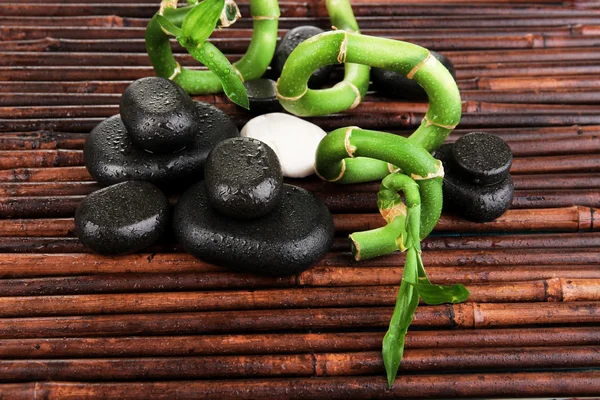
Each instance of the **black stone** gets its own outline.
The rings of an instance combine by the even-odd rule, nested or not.
[[[512,155],[509,147],[499,138],[491,134],[470,133],[460,138],[453,144],[444,144],[436,150],[435,157],[443,161],[445,174],[443,182],[444,210],[451,211],[469,220],[476,222],[489,222],[501,216],[511,205],[514,194],[514,186],[509,171]],[[495,156],[505,161],[502,162],[494,161]],[[484,167],[488,167],[487,173]]]
[[[313,194],[303,189],[288,185],[284,185],[280,201],[271,213],[261,218],[250,220],[236,220],[215,212],[208,204],[208,200],[204,184],[200,183],[193,186],[183,194],[175,208],[173,225],[177,238],[187,251],[205,261],[229,268],[237,271],[278,276],[299,273],[315,263],[325,255],[331,245],[334,232],[332,217],[325,205]]]
[[[119,115],[112,116],[101,123],[92,130],[84,146],[84,156],[85,164],[91,175],[98,181],[104,184],[112,184],[129,180],[140,180],[150,182],[160,186],[180,185],[197,182],[203,179],[203,173],[205,161],[209,153],[218,142],[227,138],[239,136],[238,129],[225,113],[213,106],[205,103],[195,102],[198,111],[199,127],[193,143],[177,153],[164,154],[150,153],[134,145],[128,135]]]
[[[302,42],[309,38],[325,32],[319,28],[314,26],[299,26],[288,31],[281,40],[275,52],[271,65],[273,77],[276,80],[281,74],[283,67],[292,51]],[[328,81],[333,68],[332,64],[318,68],[313,74],[309,80],[308,85],[311,88],[320,88]]]
[[[258,79],[245,82],[244,85],[248,95],[250,108],[248,111],[254,115],[260,115],[268,113],[280,112],[283,108],[276,97],[276,82],[270,79]]]
[[[371,70],[371,77],[374,89],[390,97],[396,98],[416,100],[427,100],[427,95],[424,89],[415,81],[397,72],[373,67]],[[455,70],[451,61],[443,55],[431,50],[431,54],[447,68],[454,79],[456,79]]]
[[[240,137],[225,140],[216,145],[208,156],[205,167],[205,184],[210,205],[223,214],[237,219],[250,219],[266,215],[276,206],[279,200],[283,185],[283,178],[279,161],[276,154],[270,147],[259,140],[247,137]]]
[[[193,101],[181,87],[168,79],[157,77],[147,77],[135,81],[126,89],[121,98],[120,105],[120,112],[122,120],[133,143],[142,148],[155,153],[167,153],[177,151],[193,143],[198,130],[198,122],[197,111]]]
[[[452,175],[447,173],[443,182],[444,209],[454,212],[473,222],[487,222],[492,221],[501,216],[510,206],[512,202],[514,194],[514,189],[512,180],[510,175],[499,183],[487,186],[481,186],[461,180]]]
[[[484,132],[474,132],[462,136],[456,141],[452,147],[452,156],[457,169],[456,173],[461,175],[461,178],[473,183],[483,185],[493,184],[502,181],[508,176],[513,157],[511,149],[500,137]]]
[[[147,182],[135,181],[128,181],[101,189],[87,196],[77,209],[75,215],[75,227],[76,233],[82,243],[94,252],[106,255],[114,255],[132,253],[143,249],[157,241],[169,226],[171,210],[167,198],[157,187]]]

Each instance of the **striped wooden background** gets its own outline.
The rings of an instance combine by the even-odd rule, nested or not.
[[[188,256],[175,244],[163,242],[140,254],[110,259],[88,254],[73,235],[73,212],[85,195],[99,188],[83,167],[82,147],[88,131],[105,117],[118,113],[119,96],[132,80],[152,74],[143,41],[145,26],[159,4],[120,0],[98,2],[25,0],[21,2],[0,1],[0,384],[0,399],[102,398],[163,399],[204,398],[304,398],[308,399],[591,396],[600,394],[600,232],[600,53],[600,6],[597,1],[507,0],[436,0],[357,0],[352,3],[363,33],[410,41],[444,53],[454,62],[464,104],[462,122],[450,140],[475,130],[486,130],[506,139],[516,155],[512,169],[516,190],[513,207],[495,223],[475,224],[444,214],[434,234],[424,242],[424,262],[433,282],[466,284],[471,291],[470,302],[458,305],[420,306],[407,339],[407,351],[394,389],[387,389],[380,353],[381,340],[391,315],[404,258],[400,253],[360,263],[352,262],[344,235],[383,223],[376,211],[376,183],[339,187],[310,178],[292,182],[316,192],[333,211],[338,236],[330,252],[316,266],[295,277],[273,278],[231,273]],[[363,104],[351,112],[310,119],[328,130],[348,125],[408,134],[421,123],[427,104],[386,99],[371,92]],[[281,2],[280,35],[300,24],[330,27],[323,1]],[[215,33],[211,40],[233,60],[240,58],[249,43],[251,20],[243,19],[230,28]],[[241,127],[249,117],[221,96],[198,96],[228,112]],[[197,65],[191,57],[175,46],[177,60],[184,66]],[[242,14],[248,15],[248,4],[241,3]]]

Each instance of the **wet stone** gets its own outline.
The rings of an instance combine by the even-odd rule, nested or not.
[[[325,255],[331,245],[334,232],[333,219],[324,203],[311,193],[303,189],[284,184],[280,200],[272,212],[260,218],[249,220],[236,220],[214,211],[208,204],[208,198],[204,184],[200,183],[193,186],[183,194],[176,206],[173,225],[176,237],[188,252],[205,261],[237,271],[277,276],[299,273],[315,263]]]
[[[492,221],[504,214],[508,209],[512,202],[514,194],[514,188],[511,176],[509,176],[500,182],[493,185],[485,186],[481,186],[461,180],[450,174],[445,177],[443,183],[444,209],[452,211],[473,222],[487,222]]]
[[[248,95],[250,108],[249,113],[256,115],[260,115],[268,113],[278,112],[282,110],[282,106],[281,105],[276,97],[276,82],[269,79],[259,79],[245,82],[244,85]]]
[[[263,216],[269,213],[278,203],[283,185],[283,178],[280,165],[276,154],[270,147],[258,140],[246,137],[226,139],[216,145],[209,155],[205,167],[205,184],[210,205],[223,214],[232,217],[240,219],[249,219]]]
[[[75,229],[80,241],[88,248],[97,253],[105,255],[115,255],[133,253],[141,250],[156,242],[170,225],[170,217],[171,211],[169,203],[164,194],[155,186],[147,182],[135,181],[128,181],[104,188],[93,193],[86,197],[76,210],[75,219]]]
[[[119,115],[112,116],[101,123],[92,130],[84,146],[84,156],[85,164],[91,175],[99,182],[108,185],[129,180],[138,180],[150,182],[162,187],[188,184],[197,182],[203,179],[204,164],[209,153],[218,142],[228,138],[239,136],[237,127],[224,112],[209,104],[196,102],[198,126],[193,143],[181,151],[174,153],[150,153],[133,144]]]
[[[120,105],[120,114],[132,142],[144,149],[156,153],[167,153],[177,151],[193,143],[198,129],[198,122],[197,111],[193,101],[181,87],[168,79],[157,77],[147,77],[135,81],[126,89],[121,98]]]
[[[486,185],[496,183],[503,180],[508,176],[513,157],[511,149],[500,137],[484,132],[475,132],[464,135],[456,141],[452,147],[452,154],[454,162],[458,168],[457,173],[461,174],[462,178],[476,184]]]
[[[417,100],[427,100],[428,98],[425,91],[416,81],[405,76],[397,72],[373,67],[371,70],[371,77],[374,89],[384,94],[389,97],[395,98]],[[455,80],[456,78],[455,70],[451,61],[443,55],[431,50],[431,54],[447,68]]]
[[[512,153],[507,145],[499,138],[490,134],[483,134],[494,138],[490,140],[496,143],[486,148],[485,143],[489,144],[490,138],[482,139],[481,133],[470,133],[462,137],[453,144],[443,144],[435,153],[435,157],[443,161],[445,174],[443,182],[443,204],[444,210],[451,211],[471,221],[478,222],[487,222],[492,221],[501,216],[511,205],[514,194],[514,186],[509,172]],[[500,162],[493,160],[497,157],[505,161]],[[469,167],[469,172],[465,173],[465,166]],[[499,153],[494,155],[490,151]],[[506,166],[507,159],[511,159]],[[455,156],[459,156],[458,162]],[[507,149],[509,154],[504,153]],[[471,172],[475,170],[478,174]],[[502,145],[498,144],[498,140]]]
[[[314,26],[299,26],[288,31],[281,40],[276,50],[271,64],[273,77],[276,79],[280,76],[284,66],[289,56],[298,45],[309,38],[324,32],[322,29]],[[332,64],[318,68],[312,75],[308,83],[309,88],[320,88],[328,81],[333,69]]]
[[[257,139],[271,147],[277,155],[281,165],[283,177],[298,178],[307,177],[315,172],[315,155],[318,145],[326,133],[323,129],[312,123],[292,115],[284,113],[271,113],[252,118],[242,129],[240,134],[244,137],[251,137]]]

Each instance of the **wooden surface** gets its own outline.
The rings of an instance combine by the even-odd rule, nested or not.
[[[377,183],[339,187],[311,178],[292,182],[317,193],[333,211],[338,235],[329,254],[315,266],[295,277],[273,278],[232,273],[187,256],[176,243],[159,243],[141,254],[109,259],[89,254],[73,235],[73,212],[84,196],[99,188],[82,165],[82,147],[89,130],[107,116],[117,113],[120,94],[132,80],[153,74],[142,42],[145,26],[159,5],[126,0],[44,2],[33,0],[18,3],[0,0],[0,381],[0,399],[106,398],[158,399],[209,398],[304,398],[308,399],[590,396],[600,395],[600,242],[600,64],[600,7],[596,1],[500,0],[455,1],[357,0],[352,3],[364,33],[414,42],[445,54],[455,63],[465,116],[450,141],[469,131],[486,130],[505,138],[516,155],[512,169],[517,192],[511,209],[497,221],[478,225],[444,214],[433,235],[423,242],[425,264],[433,282],[466,284],[473,294],[467,304],[419,307],[407,338],[405,358],[393,390],[387,390],[380,354],[381,340],[390,318],[405,255],[399,253],[360,263],[351,260],[345,234],[383,224],[376,212]],[[408,135],[420,123],[427,104],[387,99],[371,92],[361,106],[347,113],[311,119],[327,130],[351,124]],[[324,1],[282,2],[281,36],[293,26],[308,24],[329,28]],[[211,38],[232,60],[241,57],[249,42],[251,23],[247,18]],[[219,95],[197,97],[226,110],[241,127],[249,117]],[[181,65],[196,65],[190,56],[174,47]],[[248,15],[247,3],[241,3],[242,14]]]

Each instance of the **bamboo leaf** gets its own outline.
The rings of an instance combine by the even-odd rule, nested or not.
[[[194,5],[198,3],[198,0],[187,0],[188,5]]]
[[[431,283],[411,283],[411,284],[426,304],[431,305],[436,305],[446,303],[459,303],[467,300],[470,293],[463,285],[459,284],[450,286],[432,285]],[[421,282],[425,281],[420,279]]]
[[[239,76],[234,68],[228,60],[215,46],[208,42],[204,42],[199,48],[194,46],[186,48],[192,56],[210,69],[220,80],[225,93],[231,101],[249,110],[249,101],[246,90]]]
[[[224,6],[224,0],[204,0],[193,7],[186,15],[182,23],[182,34],[186,39],[186,47],[190,47],[194,45],[198,47],[211,35],[214,30],[219,19]]]
[[[412,285],[417,281],[416,249],[412,248],[408,251],[401,284],[398,295],[394,311],[390,324],[389,329],[383,340],[382,355],[387,375],[388,387],[392,387],[403,356],[406,333],[411,322],[418,304],[418,294]]]
[[[163,16],[158,14],[154,17],[156,17],[157,21],[161,27],[162,30],[166,33],[172,35],[176,37],[180,37],[182,34],[182,29],[178,27],[166,18]]]

